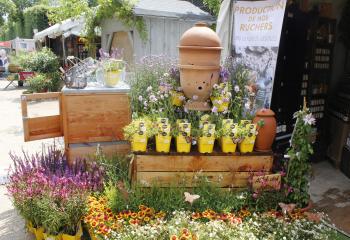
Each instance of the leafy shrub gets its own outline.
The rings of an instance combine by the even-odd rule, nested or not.
[[[50,85],[50,82],[46,75],[42,74],[37,74],[39,75],[36,75],[27,79],[27,80],[29,84],[29,91],[32,92],[44,92],[48,90]]]
[[[59,68],[59,61],[56,55],[48,48],[45,47],[39,51],[30,53],[25,56],[21,61],[21,67],[29,71],[32,71],[40,73],[50,73],[57,72]]]

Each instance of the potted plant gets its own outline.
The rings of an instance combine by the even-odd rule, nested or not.
[[[239,129],[238,135],[242,140],[239,144],[239,148],[241,153],[245,153],[252,152],[254,148],[255,141],[257,133],[256,126],[256,124],[248,124],[244,126],[240,126],[240,131]]]
[[[118,83],[119,81],[124,79],[126,67],[126,64],[124,60],[123,62],[123,49],[119,49],[115,48],[117,49],[112,49],[112,53],[110,54],[100,49],[101,60],[103,68],[105,85],[107,87],[115,87]]]
[[[176,146],[177,152],[182,153],[189,153],[191,149],[191,123],[189,123],[187,119],[182,119],[177,122],[177,126],[176,127],[177,131],[175,135],[176,135]]]
[[[157,125],[156,127],[158,131],[155,137],[156,141],[156,151],[159,152],[163,152],[168,153],[170,150],[171,140],[170,129],[171,131],[170,125],[167,118],[158,118],[157,121]]]
[[[231,98],[231,93],[230,86],[228,82],[221,82],[223,83],[213,85],[213,90],[212,90],[210,99],[211,99],[213,106],[214,107],[215,107],[217,112],[223,112],[228,110],[229,105]]]
[[[29,87],[28,91],[36,93],[40,93],[47,92],[50,86],[50,79],[48,79],[46,75],[42,74],[38,74],[29,78],[28,79]]]
[[[227,153],[233,153],[236,151],[237,143],[238,143],[240,139],[238,137],[238,124],[234,123],[232,119],[224,119],[222,122],[222,128],[218,131],[218,135],[220,135],[220,143],[222,151],[222,152]]]
[[[170,92],[172,101],[172,105],[174,106],[181,107],[183,105],[185,98],[184,93],[180,91],[177,91],[173,90],[171,91]]]
[[[201,153],[212,153],[214,147],[215,139],[215,124],[208,123],[204,122],[203,127],[201,129],[200,135],[198,139],[198,151]]]
[[[131,142],[131,150],[137,152],[145,152],[147,148],[148,138],[152,136],[152,128],[149,119],[141,118],[143,119],[137,119],[132,121],[128,126],[124,127],[123,132],[124,130],[124,137]]]

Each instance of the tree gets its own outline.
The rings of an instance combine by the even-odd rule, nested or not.
[[[90,10],[89,5],[89,1],[87,0],[59,0],[59,3],[57,7],[54,7],[48,16],[50,23],[57,23],[65,20],[71,18],[78,17],[84,13],[89,11]]]

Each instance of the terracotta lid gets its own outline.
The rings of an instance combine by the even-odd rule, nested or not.
[[[197,22],[195,26],[187,30],[182,36],[180,40],[180,46],[195,46],[214,47],[221,47],[221,41],[217,34],[211,29],[209,27],[208,28],[206,23],[202,22]]]
[[[256,116],[263,117],[263,116],[267,117],[271,117],[275,116],[275,114],[271,109],[267,109],[263,108],[264,109],[261,109],[256,112]]]

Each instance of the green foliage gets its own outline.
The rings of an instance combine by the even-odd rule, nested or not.
[[[39,74],[37,75],[27,79],[29,86],[28,91],[31,92],[38,93],[48,91],[50,85],[50,81],[49,80],[45,74]]]
[[[127,27],[131,28],[135,27],[139,33],[142,39],[147,39],[147,33],[144,22],[142,17],[135,16],[133,12],[133,8],[136,2],[135,0],[97,0],[98,7],[91,9],[91,11],[86,12],[86,28],[87,38],[90,44],[93,43],[96,36],[96,28],[98,28],[103,20],[110,18],[115,18],[119,20]]]
[[[308,204],[309,198],[308,190],[309,186],[309,182],[311,165],[309,159],[310,155],[313,154],[313,150],[310,138],[312,131],[312,126],[315,120],[312,115],[310,111],[305,107],[303,109],[295,113],[294,116],[296,118],[296,122],[294,130],[291,141],[291,147],[287,151],[289,158],[287,169],[287,174],[285,178],[285,182],[289,188],[287,190],[288,196],[287,198],[289,202],[295,203],[299,206],[304,206]]]
[[[21,59],[21,64],[20,64],[23,69],[40,73],[52,73],[58,71],[59,67],[59,61],[57,57],[50,49],[45,47],[39,51],[28,53],[25,57]]]
[[[262,212],[278,208],[278,203],[284,200],[284,192],[276,191],[262,192],[255,198],[250,191],[228,191],[221,188],[215,183],[210,181],[199,173],[195,177],[197,186],[190,189],[183,186],[181,182],[166,188],[157,186],[157,182],[151,183],[141,183],[142,187],[139,186],[131,188],[126,188],[124,191],[128,192],[128,196],[126,199],[122,191],[113,185],[106,186],[106,195],[109,201],[109,205],[113,211],[118,212],[128,209],[138,211],[138,206],[142,204],[153,208],[157,211],[165,211],[168,215],[175,211],[181,209],[191,211],[203,211],[210,209],[219,212],[225,212],[238,211],[244,208],[251,211]],[[201,197],[194,201],[192,205],[185,201],[184,192],[190,192]]]
[[[46,29],[49,26],[47,14],[49,13],[49,7],[44,5],[35,5],[24,10],[24,37],[27,38],[32,38],[33,36],[33,30],[36,29],[39,31]]]
[[[71,18],[77,18],[79,17],[86,12],[90,11],[89,4],[87,0],[59,0],[58,3],[57,7],[52,8],[52,9],[48,15],[48,16],[50,23],[54,24],[65,20]]]
[[[223,0],[203,0],[204,5],[208,7],[211,12],[216,16],[218,16],[220,8],[222,1]]]

